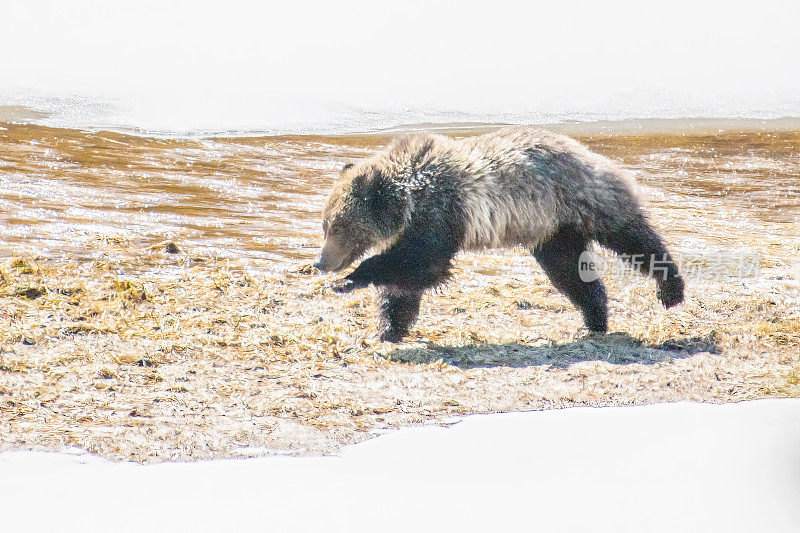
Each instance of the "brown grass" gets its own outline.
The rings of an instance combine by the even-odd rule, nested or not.
[[[526,251],[462,256],[453,282],[423,300],[422,316],[407,343],[396,346],[374,342],[375,311],[371,289],[344,296],[332,294],[325,279],[306,265],[315,252],[319,211],[337,168],[386,144],[389,135],[254,137],[227,139],[165,139],[14,124],[0,127],[4,182],[0,263],[0,450],[78,446],[110,458],[143,461],[253,455],[268,450],[295,453],[329,452],[393,426],[446,422],[452,414],[683,400],[722,402],[769,396],[800,396],[800,240],[798,190],[800,133],[775,122],[751,124],[752,131],[737,131],[721,124],[695,129],[695,120],[667,135],[627,132],[622,124],[601,124],[594,134],[584,124],[558,127],[581,138],[590,148],[618,160],[639,174],[640,182],[651,187],[646,211],[688,269],[708,269],[713,250],[761,254],[758,277],[689,278],[687,303],[668,312],[658,305],[652,283],[640,278],[608,281],[612,335],[587,337],[577,311],[555,291]],[[138,229],[128,227],[129,217],[151,208],[154,217]],[[214,253],[250,258],[232,262],[209,257]],[[288,274],[270,274],[274,269],[294,260]],[[46,184],[54,190],[27,191],[30,184]],[[41,250],[61,260],[32,257]]]
[[[515,252],[461,257],[454,280],[443,290],[424,299],[421,318],[407,344],[395,345],[375,342],[375,308],[371,289],[340,297],[329,290],[330,279],[299,263],[291,273],[270,275],[241,264],[165,251],[164,245],[145,250],[134,265],[10,258],[0,271],[0,449],[80,447],[109,458],[148,461],[255,455],[267,450],[323,454],[392,426],[445,422],[451,415],[589,405],[621,405],[683,400],[718,402],[800,394],[800,321],[798,281],[789,261],[798,244],[786,233],[777,247],[760,239],[749,244],[765,254],[760,278],[741,282],[728,279],[692,281],[687,304],[667,312],[657,304],[652,284],[641,278],[607,280],[611,309],[611,335],[586,335],[578,312],[548,283],[529,255]],[[732,230],[716,227],[703,230],[730,240]],[[659,220],[671,219],[665,210]]]

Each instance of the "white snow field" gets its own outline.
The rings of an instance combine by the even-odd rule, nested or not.
[[[45,113],[43,125],[74,128],[106,128],[163,133],[335,133],[361,131],[426,122],[448,123],[469,121],[547,124],[555,122],[647,118],[730,117],[774,118],[800,115],[799,31],[800,3],[789,0],[747,0],[646,2],[578,0],[539,2],[465,0],[382,2],[359,0],[285,2],[192,0],[117,2],[94,0],[3,2],[0,69],[0,106],[22,105]]]
[[[6,452],[0,455],[0,528],[4,531],[171,531],[493,531],[516,530],[566,531],[797,532],[800,520],[800,399],[778,399],[719,405],[683,403],[631,407],[591,408],[471,416],[450,427],[404,428],[351,447],[336,457],[271,456],[249,459],[149,465],[114,463],[82,453]]]

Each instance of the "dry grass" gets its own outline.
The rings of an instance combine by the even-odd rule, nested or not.
[[[687,269],[709,269],[709,250],[760,254],[761,273],[755,278],[689,279],[687,304],[666,312],[656,301],[653,284],[641,278],[608,281],[612,335],[586,336],[579,313],[551,286],[527,251],[460,257],[455,278],[444,290],[424,298],[421,318],[408,342],[397,346],[374,342],[375,311],[371,289],[344,296],[331,294],[325,278],[303,266],[313,255],[323,194],[341,164],[364,156],[388,142],[388,136],[164,139],[6,123],[0,130],[3,170],[0,257],[0,449],[81,447],[110,458],[142,461],[252,455],[272,450],[299,453],[329,452],[391,426],[445,422],[453,414],[682,400],[721,402],[769,396],[800,396],[800,242],[798,190],[800,132],[776,130],[705,133],[587,135],[581,139],[592,149],[619,160],[640,174],[640,182],[651,187],[646,209]],[[247,258],[237,263],[211,258],[214,253]],[[269,274],[292,259],[289,274]],[[66,259],[36,259],[37,251]]]
[[[657,305],[652,284],[642,279],[607,280],[612,315],[610,336],[584,334],[578,312],[550,286],[530,256],[517,253],[461,257],[455,278],[444,291],[424,298],[422,316],[407,344],[391,345],[374,341],[376,317],[371,289],[343,296],[331,293],[328,279],[298,264],[293,272],[273,276],[238,264],[166,251],[162,245],[141,252],[134,265],[9,258],[0,273],[0,449],[80,447],[109,458],[148,461],[256,455],[266,450],[324,454],[388,427],[444,421],[455,414],[691,400],[721,402],[800,393],[800,321],[798,281],[788,261],[798,245],[786,233],[777,247],[761,240],[751,243],[765,255],[759,280],[693,281],[688,302],[669,312]],[[728,240],[733,230],[705,229]]]

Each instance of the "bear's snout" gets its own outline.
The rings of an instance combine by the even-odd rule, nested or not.
[[[312,265],[321,271],[332,272],[337,272],[347,267],[356,259],[357,255],[351,246],[347,246],[347,243],[340,239],[329,237],[325,242],[319,254]]]
[[[317,269],[321,271],[327,271],[326,265],[324,263],[321,258],[321,256],[317,256],[314,261],[314,262],[312,266]]]
[[[325,272],[334,271],[331,267],[329,263],[325,261],[321,253],[314,259],[313,267],[321,271]]]

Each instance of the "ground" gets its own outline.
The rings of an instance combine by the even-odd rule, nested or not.
[[[453,415],[586,406],[623,405],[682,400],[725,402],[773,396],[799,395],[800,334],[797,278],[787,256],[799,240],[777,234],[775,244],[765,240],[753,244],[761,254],[759,274],[753,278],[690,279],[686,304],[669,311],[658,305],[653,284],[638,276],[607,277],[611,316],[610,335],[587,334],[578,312],[550,285],[531,257],[521,251],[460,257],[453,282],[423,300],[421,317],[407,343],[396,345],[376,342],[374,292],[370,289],[341,297],[330,290],[331,279],[304,265],[283,274],[264,273],[230,261],[166,252],[166,245],[141,251],[149,269],[104,262],[11,257],[0,270],[0,411],[0,450],[82,448],[106,458],[149,462],[253,455],[264,449],[292,453],[328,453],[390,427],[444,422]],[[688,248],[677,246],[676,253],[691,258]]]
[[[653,282],[615,267],[605,278],[610,299],[610,335],[588,335],[578,311],[553,288],[526,249],[460,255],[452,282],[423,298],[421,316],[406,344],[378,343],[373,289],[338,296],[329,289],[332,280],[308,266],[320,243],[319,212],[337,167],[381,147],[389,138],[370,136],[332,138],[152,139],[109,133],[15,126],[6,130],[3,152],[9,174],[3,190],[4,222],[10,229],[0,247],[0,450],[81,448],[109,459],[148,462],[254,455],[267,450],[297,454],[329,453],[391,427],[446,423],[452,415],[687,400],[724,403],[770,396],[800,396],[800,276],[797,189],[799,133],[790,131],[719,132],[672,135],[590,135],[581,138],[591,149],[622,161],[639,175],[646,212],[680,263],[687,282],[686,303],[667,311],[658,303]],[[154,239],[169,230],[174,244]]]

